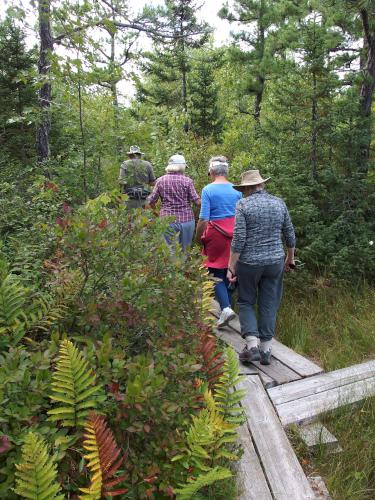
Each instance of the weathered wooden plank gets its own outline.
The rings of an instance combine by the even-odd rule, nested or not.
[[[322,392],[320,392],[282,404],[276,405],[276,409],[282,423],[285,426],[295,423],[311,421],[315,419],[318,415],[345,405],[354,403],[371,396],[375,395],[375,377],[371,377],[366,379]]]
[[[238,384],[238,388],[246,390],[246,394],[241,403],[244,409],[248,422],[249,429],[256,449],[273,496],[277,500],[301,500],[314,499],[315,497],[301,466],[282,427],[270,400],[258,376],[249,376]]]
[[[272,359],[271,365],[262,365],[258,362],[254,362],[248,365],[252,369],[260,372],[263,380],[266,384],[272,380],[279,384],[290,382],[302,378],[298,374],[280,362],[276,359]],[[214,329],[215,335],[233,347],[238,354],[242,351],[245,344],[242,338],[230,328],[226,327],[221,329]],[[268,378],[268,380],[266,379],[265,374]]]
[[[275,405],[283,404],[295,400],[342,386],[352,383],[370,378],[375,376],[375,360],[356,365],[319,375],[306,379],[290,383],[283,386],[273,388],[269,390],[269,395]]]
[[[298,431],[301,438],[304,442],[309,448],[313,448],[318,446],[323,445],[332,453],[342,452],[342,449],[336,437],[325,427],[319,422],[315,422],[305,425],[299,426]]]
[[[246,423],[245,422],[238,430],[240,444],[242,445],[244,452],[240,460],[235,466],[237,474],[236,475],[238,490],[237,500],[272,500],[272,498],[265,476],[255,449]]]
[[[272,352],[273,358],[277,359],[281,363],[285,365],[290,369],[297,373],[300,377],[306,377],[320,373],[324,370],[313,362],[284,345],[275,339],[273,341]],[[241,331],[238,316],[229,322],[230,328],[239,334]],[[213,312],[213,316],[218,317],[220,313],[218,304],[214,300],[212,313]]]

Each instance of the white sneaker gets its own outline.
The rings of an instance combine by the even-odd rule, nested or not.
[[[220,328],[221,328],[227,325],[229,321],[235,318],[235,312],[229,307],[227,307],[222,310],[222,311],[217,323],[217,327]]]

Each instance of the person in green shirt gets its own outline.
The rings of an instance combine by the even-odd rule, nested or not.
[[[131,146],[127,154],[129,158],[121,164],[118,182],[123,193],[128,195],[127,208],[143,208],[145,204],[147,196],[151,193],[149,188],[153,186],[156,180],[151,163],[142,159],[143,154],[138,146]]]

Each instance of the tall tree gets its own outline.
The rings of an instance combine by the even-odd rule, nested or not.
[[[40,115],[37,130],[37,151],[38,161],[44,165],[45,175],[49,178],[49,170],[45,163],[49,160],[50,154],[50,146],[49,142],[50,126],[50,109],[52,94],[51,81],[50,77],[51,57],[53,50],[53,39],[51,29],[51,0],[39,0],[38,6],[39,18],[39,31],[40,45],[38,67],[40,79],[39,99]]]
[[[254,96],[253,114],[255,121],[259,124],[262,104],[266,81],[273,71],[276,63],[276,53],[283,54],[286,48],[285,41],[285,34],[280,36],[280,30],[288,27],[288,18],[292,16],[300,16],[305,10],[305,1],[299,3],[287,0],[235,0],[233,4],[233,11],[227,3],[219,12],[219,16],[231,22],[237,22],[244,26],[243,30],[232,34],[238,45],[232,48],[232,55],[234,60],[240,63],[245,73],[242,88],[242,95],[245,97],[249,95]],[[238,108],[240,112],[249,113],[241,101]],[[249,50],[243,50],[242,46],[246,46]]]
[[[0,141],[0,147],[5,154],[6,150],[12,158],[17,158],[25,164],[29,162],[35,142],[35,129],[32,117],[36,103],[36,94],[32,75],[36,65],[36,50],[27,50],[25,43],[25,33],[8,18],[0,24],[0,120],[1,124]]]
[[[155,10],[155,14],[174,35],[172,39],[159,40],[155,44],[155,52],[146,54],[148,60],[144,66],[145,73],[153,76],[153,85],[146,89],[142,89],[144,95],[150,98],[154,104],[161,104],[171,108],[180,104],[184,117],[184,129],[187,133],[189,128],[188,113],[189,93],[188,84],[188,75],[192,67],[188,51],[202,47],[207,41],[211,30],[208,24],[197,20],[196,13],[200,9],[195,0],[165,0],[165,6]]]
[[[223,118],[219,108],[218,101],[219,86],[215,72],[220,63],[220,53],[211,52],[211,57],[207,57],[207,53],[204,57],[198,57],[194,64],[189,80],[190,102],[189,117],[192,131],[199,136],[205,138],[212,136],[217,142],[223,127]]]

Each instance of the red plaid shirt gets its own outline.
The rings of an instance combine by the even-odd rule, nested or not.
[[[194,214],[191,207],[191,203],[199,200],[199,196],[195,189],[192,179],[179,172],[170,172],[156,180],[155,188],[148,198],[148,204],[155,204],[160,197],[162,204],[160,213],[160,217],[172,216],[176,216],[176,222],[186,222],[194,220]]]

